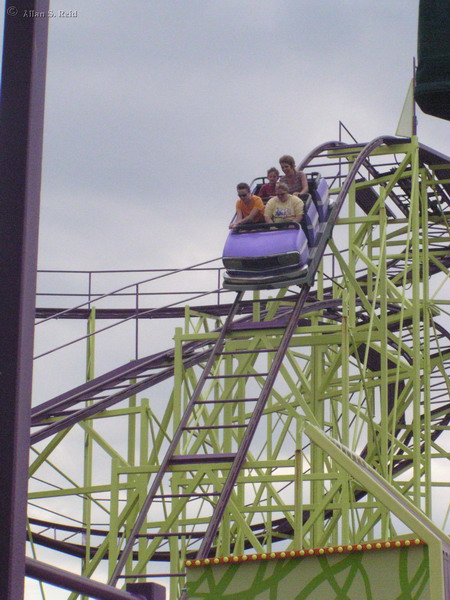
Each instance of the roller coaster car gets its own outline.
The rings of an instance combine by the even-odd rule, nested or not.
[[[324,229],[329,213],[328,185],[319,173],[312,173],[308,180],[311,197],[305,202],[304,217],[301,224],[291,222],[246,224],[235,227],[229,234],[224,248],[222,260],[226,270],[224,285],[225,289],[238,290],[275,289],[303,283],[308,280],[308,265]]]
[[[260,223],[239,225],[229,233],[223,252],[223,263],[227,271],[224,281],[224,287],[232,290],[277,288],[289,286],[304,273],[308,257],[308,240],[300,224],[292,222],[282,222],[280,223]]]

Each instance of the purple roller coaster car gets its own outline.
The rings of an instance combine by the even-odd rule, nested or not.
[[[285,287],[305,280],[309,260],[326,225],[329,212],[328,184],[317,172],[309,182],[311,197],[305,204],[305,212],[302,225],[292,222],[243,224],[234,228],[229,234],[224,247],[222,260],[225,267],[224,287],[231,290],[254,289],[269,289]]]
[[[296,280],[304,271],[307,263],[309,250],[307,237],[299,224],[292,222],[245,225],[236,227],[229,233],[223,252],[223,262],[227,272],[224,283],[225,287],[229,289],[257,289],[261,287],[282,287],[283,283],[289,285],[289,281]]]

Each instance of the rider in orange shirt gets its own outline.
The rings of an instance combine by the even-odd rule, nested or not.
[[[260,197],[252,194],[249,185],[245,183],[239,183],[237,186],[237,190],[239,198],[236,203],[236,217],[230,225],[229,228],[235,228],[238,224],[265,222],[264,213],[264,205]]]

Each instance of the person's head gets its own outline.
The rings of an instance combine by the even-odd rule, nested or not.
[[[293,157],[289,155],[283,155],[279,160],[279,161],[281,168],[285,174],[286,175],[288,175],[295,171],[295,161]]]
[[[279,200],[283,201],[282,202],[286,201],[289,193],[289,189],[287,185],[287,184],[280,182],[276,184],[276,189],[275,187],[276,194]]]
[[[251,196],[250,189],[249,185],[246,183],[239,183],[237,186],[237,192],[240,199],[244,201],[249,200]]]
[[[274,183],[278,181],[279,175],[279,171],[275,167],[271,167],[267,172],[267,179],[268,179],[270,183]]]

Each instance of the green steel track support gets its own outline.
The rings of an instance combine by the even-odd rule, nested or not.
[[[430,597],[437,600],[445,600],[444,575],[444,563],[443,554],[450,552],[450,540],[414,503],[409,500],[357,455],[324,434],[324,432],[314,425],[304,420],[304,433],[316,444],[326,451],[357,481],[373,494],[391,513],[406,524],[424,540],[428,546],[430,562]]]
[[[87,327],[86,373],[86,381],[90,381],[94,379],[95,375],[95,327],[96,311],[94,306],[90,312]],[[87,423],[85,434],[84,471],[84,475],[83,479],[85,488],[92,486],[93,474],[93,441],[90,433],[92,429],[92,423]],[[90,560],[91,544],[92,505],[88,495],[83,498],[83,523],[86,530],[85,539],[85,557],[83,567],[83,572]],[[83,595],[83,600],[86,600]]]

